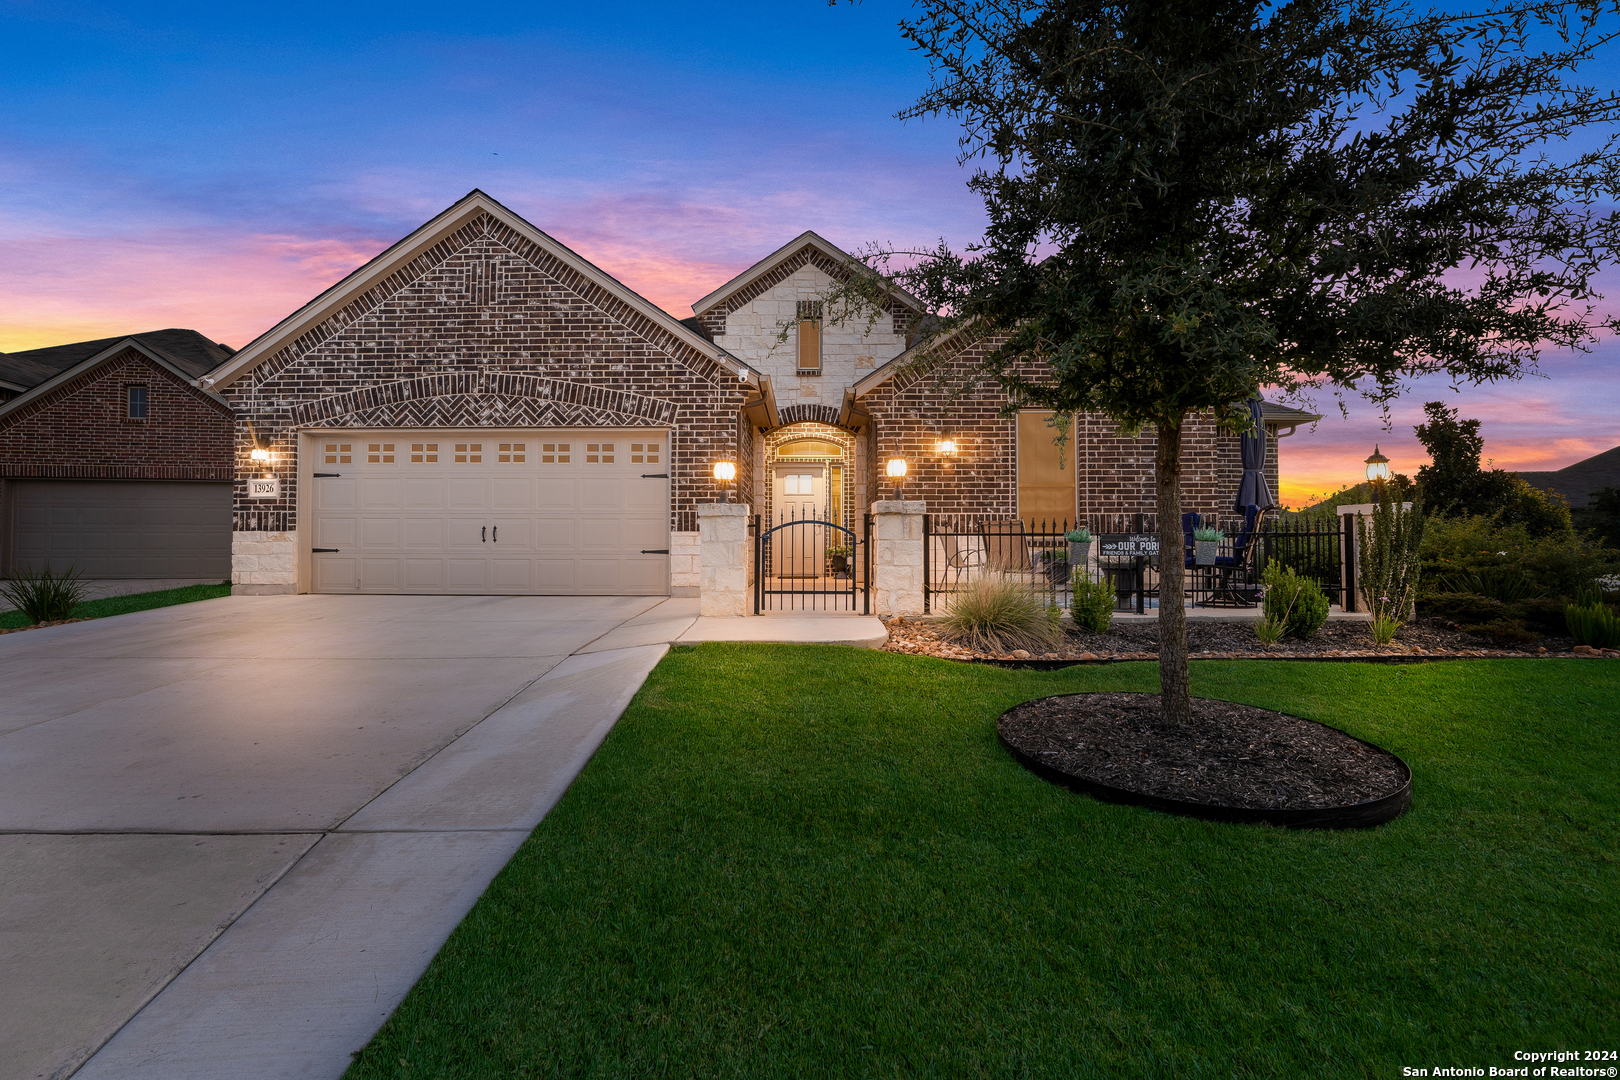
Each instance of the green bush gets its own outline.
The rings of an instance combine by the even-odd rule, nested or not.
[[[1463,626],[1462,629],[1471,635],[1487,639],[1500,646],[1511,646],[1523,644],[1537,640],[1541,636],[1530,630],[1522,620],[1507,618],[1497,618],[1484,623]]]
[[[1508,608],[1501,601],[1473,593],[1446,592],[1426,595],[1419,600],[1418,611],[1419,616],[1437,618],[1460,624],[1477,624],[1496,619],[1509,617]]]
[[[1507,606],[1510,616],[1522,620],[1531,628],[1545,634],[1559,634],[1565,631],[1566,623],[1565,610],[1567,605],[1561,597],[1537,596],[1524,599]]]
[[[979,652],[1000,653],[1023,649],[1033,652],[1050,650],[1061,640],[1062,630],[1048,615],[1046,602],[1024,582],[1008,577],[988,576],[970,582],[951,596],[949,613],[939,622],[941,632],[947,639]]]
[[[1590,606],[1570,605],[1566,608],[1566,621],[1569,631],[1578,644],[1607,649],[1620,648],[1620,617],[1606,607],[1599,605]]]
[[[1116,593],[1112,583],[1106,580],[1091,580],[1081,571],[1077,569],[1073,576],[1071,616],[1076,627],[1090,633],[1103,633],[1109,629],[1116,600]]]
[[[1499,592],[1518,580],[1511,572],[1516,572],[1544,595],[1572,597],[1579,588],[1598,578],[1620,571],[1620,551],[1572,532],[1534,538],[1523,524],[1502,526],[1485,516],[1432,518],[1427,525],[1421,550],[1423,580],[1436,585],[1435,592],[1475,591],[1480,586]],[[1472,581],[1475,574],[1482,575],[1478,586]]]
[[[77,571],[71,568],[57,575],[47,565],[39,572],[19,571],[11,579],[0,584],[0,595],[35,623],[64,620],[70,617],[74,608],[84,600],[85,585]]]
[[[1286,636],[1303,639],[1313,636],[1325,623],[1329,609],[1329,600],[1316,580],[1300,576],[1292,569],[1284,566],[1274,559],[1269,564],[1263,576],[1264,593],[1263,610],[1266,619],[1282,624]]]

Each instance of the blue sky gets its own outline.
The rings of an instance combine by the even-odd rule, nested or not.
[[[0,349],[13,350],[164,326],[188,326],[238,346],[475,186],[482,188],[678,316],[697,298],[807,227],[842,245],[965,243],[977,237],[983,215],[955,159],[957,130],[949,121],[901,124],[892,117],[925,86],[926,66],[893,29],[908,5],[878,0],[829,8],[822,0],[782,0],[767,4],[193,5],[0,2],[0,34],[8,45],[0,92]],[[1549,380],[1445,396],[1486,421],[1487,453],[1512,466],[1551,469],[1620,443],[1620,380],[1611,375],[1617,351],[1607,344],[1595,360],[1548,359]],[[1373,410],[1360,406],[1286,442],[1284,469],[1316,491],[1358,463],[1376,439],[1409,472],[1420,458],[1409,428],[1438,387],[1425,387],[1397,411],[1397,432],[1385,435]]]

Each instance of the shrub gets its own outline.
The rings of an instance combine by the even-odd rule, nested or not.
[[[1500,646],[1512,646],[1526,643],[1536,640],[1540,635],[1528,629],[1522,620],[1506,618],[1497,618],[1481,624],[1462,626],[1463,630],[1472,635],[1488,639]]]
[[[1294,570],[1272,560],[1263,575],[1264,592],[1263,609],[1266,619],[1280,621],[1287,636],[1303,639],[1313,636],[1325,623],[1329,608],[1329,601],[1316,580],[1299,576]]]
[[[1567,606],[1563,598],[1539,596],[1524,599],[1506,606],[1511,618],[1520,619],[1530,627],[1544,634],[1560,634],[1566,629],[1565,610]]]
[[[1508,617],[1507,607],[1498,600],[1472,593],[1437,593],[1423,597],[1419,605],[1419,613],[1424,616],[1438,618],[1461,624],[1475,624]]]
[[[1256,623],[1255,627],[1257,636],[1261,643],[1269,646],[1277,643],[1283,636],[1285,629],[1285,623],[1280,619],[1266,617]]]
[[[1375,645],[1382,646],[1390,644],[1394,639],[1403,622],[1391,616],[1375,616],[1370,626]]]
[[[54,574],[48,564],[38,572],[20,571],[10,580],[0,583],[0,595],[35,623],[63,620],[69,618],[74,608],[84,600],[86,586],[78,572],[70,567],[65,573]]]
[[[1421,568],[1419,553],[1426,522],[1420,501],[1414,501],[1408,510],[1398,502],[1384,500],[1375,505],[1370,522],[1358,513],[1356,523],[1360,586],[1367,607],[1373,615],[1372,628],[1375,642],[1380,645],[1388,644],[1401,623],[1411,612]]]
[[[1076,570],[1072,583],[1072,599],[1071,614],[1075,626],[1090,633],[1103,633],[1109,629],[1116,600],[1116,594],[1112,583],[1106,580],[1091,580],[1082,571]]]
[[[1593,580],[1620,571],[1620,553],[1594,540],[1571,533],[1533,538],[1523,525],[1500,526],[1485,516],[1430,519],[1421,549],[1423,579],[1438,586],[1435,591],[1457,591],[1466,581],[1465,591],[1474,591],[1471,574],[1487,572],[1481,580],[1485,588],[1505,587],[1512,579],[1501,574],[1515,570],[1546,595],[1568,597]]]
[[[1620,618],[1607,608],[1601,605],[1584,606],[1577,604],[1566,607],[1566,621],[1569,631],[1578,644],[1601,648],[1620,648]]]
[[[1061,629],[1049,618],[1045,601],[1025,583],[1008,577],[987,576],[970,582],[952,597],[950,612],[940,622],[942,634],[948,639],[977,651],[998,653],[1024,649],[1034,652],[1050,649],[1061,640]]]

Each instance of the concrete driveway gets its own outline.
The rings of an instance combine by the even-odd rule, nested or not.
[[[0,1078],[337,1076],[403,996],[457,923],[583,766],[672,640],[693,626],[697,601],[632,598],[241,596],[0,637]]]

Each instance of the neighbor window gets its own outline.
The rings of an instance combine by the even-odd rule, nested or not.
[[[798,369],[802,370],[819,370],[822,365],[822,336],[821,331],[822,301],[798,301],[797,308]]]
[[[144,386],[128,386],[127,391],[127,417],[135,419],[146,419],[148,414],[148,388]]]

